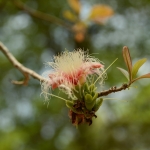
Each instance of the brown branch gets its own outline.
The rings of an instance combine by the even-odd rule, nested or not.
[[[109,94],[121,91],[126,89],[130,87],[131,83],[127,84],[124,84],[120,87],[118,88],[115,86],[111,88],[108,90],[103,91],[99,93],[98,92],[98,97],[105,96],[109,95]]]
[[[37,18],[51,23],[56,23],[54,24],[60,25],[70,30],[71,30],[71,26],[69,25],[64,21],[56,17],[49,14],[44,13],[36,10],[32,8],[31,8],[20,1],[16,0],[12,0],[13,3],[20,9],[25,11],[30,15]]]
[[[29,76],[31,76],[36,79],[42,81],[43,81],[46,79],[44,78],[32,70],[24,66],[19,62],[18,61],[9,51],[5,45],[2,45],[4,44],[0,42],[0,49],[8,59],[13,65],[15,67],[24,75],[25,79],[24,81],[12,81],[12,83],[17,84],[22,84],[27,85],[29,80]]]
[[[24,80],[22,81],[18,81],[12,80],[11,83],[19,85],[27,85],[29,80],[29,74],[22,72],[24,76]]]
[[[0,49],[8,59],[13,65],[15,67],[24,75],[25,79],[24,81],[12,81],[12,83],[16,84],[20,84],[27,85],[29,80],[29,76],[31,76],[36,79],[41,81],[45,81],[45,78],[44,78],[32,70],[24,66],[19,62],[18,61],[9,51],[7,48],[7,47],[4,46],[3,43],[0,42]],[[129,84],[123,84],[121,87],[117,88],[116,86],[111,88],[108,90],[103,91],[99,93],[98,92],[98,97],[106,96],[112,93],[118,92],[126,89],[129,88],[132,83],[127,83]]]

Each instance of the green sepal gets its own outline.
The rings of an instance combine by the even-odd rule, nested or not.
[[[95,104],[93,108],[93,109],[95,112],[99,109],[102,104],[103,100],[103,98],[98,98],[100,99],[97,99]]]

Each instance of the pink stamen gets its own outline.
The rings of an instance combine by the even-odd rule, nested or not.
[[[93,71],[98,68],[102,68],[105,67],[101,64],[96,62],[85,62],[87,63],[83,63],[82,65],[77,71],[70,74],[64,73],[65,72],[61,72],[57,73],[59,72],[49,74],[49,78],[51,79],[51,83],[52,89],[54,89],[58,87],[60,86],[58,85],[60,85],[67,81],[69,83],[74,84],[72,85],[77,85],[81,78],[82,80],[82,78],[86,79],[86,76],[90,74],[93,74],[97,71]]]

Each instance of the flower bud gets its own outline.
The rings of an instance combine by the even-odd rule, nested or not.
[[[102,98],[98,99],[97,99],[95,104],[93,108],[93,109],[95,112],[99,109],[102,104],[103,100]]]
[[[88,110],[92,110],[92,108],[93,108],[95,104],[95,100],[93,100],[92,96],[90,94],[86,94],[85,97],[85,105]]]
[[[86,94],[85,97],[85,103],[92,103],[93,99],[91,95],[90,94]]]

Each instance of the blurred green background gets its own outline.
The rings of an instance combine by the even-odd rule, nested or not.
[[[105,101],[97,113],[98,118],[93,120],[93,124],[89,126],[85,124],[78,127],[78,129],[72,125],[68,117],[68,111],[64,102],[58,99],[51,98],[49,105],[43,103],[44,99],[40,94],[41,92],[40,81],[31,78],[27,86],[14,85],[9,81],[13,80],[23,80],[22,74],[15,68],[12,65],[0,51],[0,150],[88,150],[150,150],[150,79],[144,79],[134,84],[136,88],[134,88],[107,96],[117,100],[109,100]],[[140,58],[146,57],[149,61],[139,70],[139,75],[150,72],[150,0],[106,0],[108,1],[100,0],[81,0],[82,7],[80,15],[84,18],[90,9],[94,4],[105,4],[111,7],[114,11],[114,15],[103,25],[89,22],[86,34],[83,40],[79,42],[74,37],[74,33],[69,29],[64,26],[57,24],[54,21],[48,22],[31,16],[26,12],[18,8],[12,0],[0,0],[0,41],[4,43],[15,57],[24,65],[40,74],[49,68],[45,67],[44,63],[51,60],[54,55],[59,53],[66,48],[71,51],[78,48],[88,49],[90,53],[104,62],[106,67],[115,59],[120,58],[108,71],[108,78],[105,83],[103,89],[107,89],[113,86],[120,86],[126,80],[115,67],[125,67],[122,56],[122,47],[126,45],[129,47],[133,62]],[[63,12],[71,8],[66,0],[36,0],[23,0],[24,3],[32,8],[52,15],[60,19],[71,26],[74,25],[63,17]],[[53,94],[58,94],[57,89]]]

